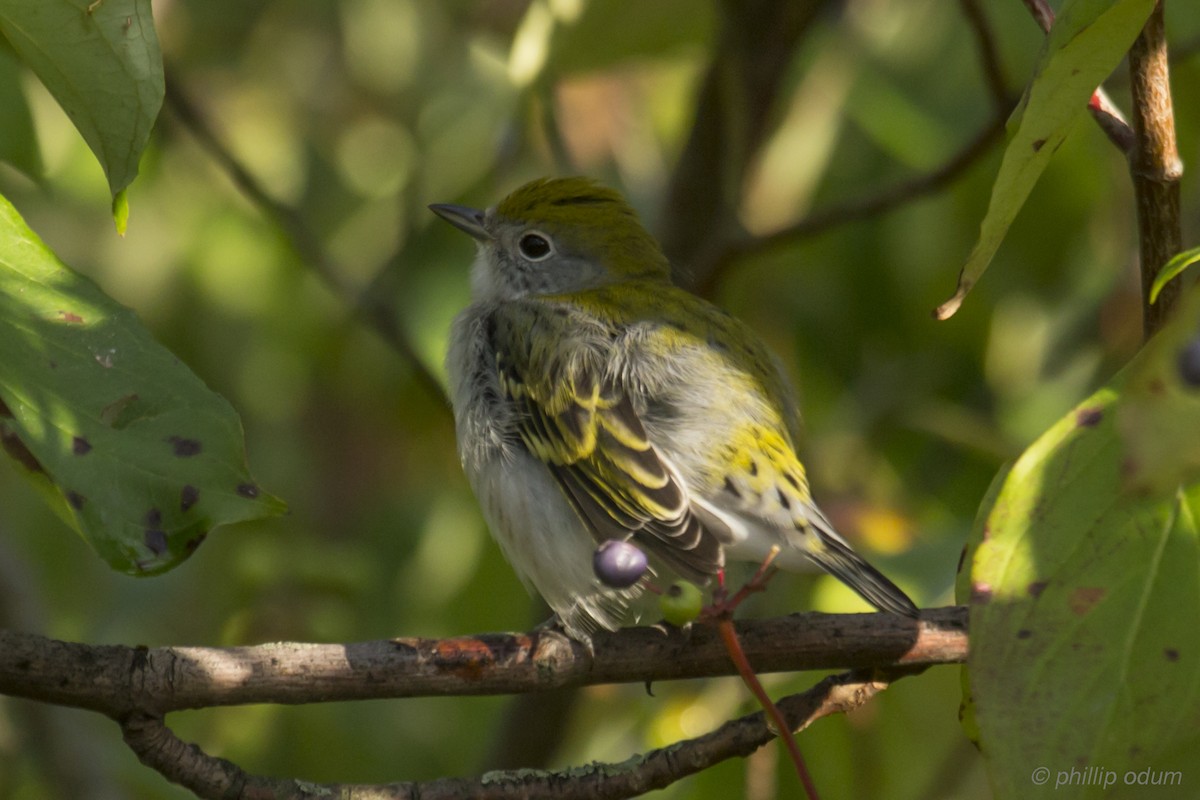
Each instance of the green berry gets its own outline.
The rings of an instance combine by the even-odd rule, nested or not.
[[[701,591],[696,585],[687,581],[680,580],[673,583],[660,597],[659,604],[664,620],[676,626],[682,626],[692,621],[698,617],[702,608],[703,600]]]

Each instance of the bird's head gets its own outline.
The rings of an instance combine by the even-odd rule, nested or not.
[[[659,245],[641,224],[635,212],[620,194],[583,177],[539,179],[520,187],[487,211],[449,204],[433,204],[429,209],[477,240],[477,256],[471,276],[475,298],[503,300],[532,296],[568,293],[631,280],[669,281],[670,267]]]

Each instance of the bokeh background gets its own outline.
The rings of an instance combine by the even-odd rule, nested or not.
[[[672,235],[677,254],[709,233],[676,188],[709,66],[741,15],[736,2],[590,0],[160,0],[153,4],[171,85],[323,252],[297,252],[276,218],[245,196],[177,114],[165,109],[131,194],[128,236],[114,235],[104,175],[72,126],[31,75],[23,82],[38,132],[39,181],[0,165],[0,189],[61,258],[136,311],[157,336],[242,414],[254,476],[291,506],[286,518],[218,530],[182,568],[149,580],[114,574],[29,491],[11,464],[0,465],[0,624],[93,643],[233,645],[278,640],[341,641],[524,629],[542,618],[488,536],[454,455],[452,420],[438,390],[449,320],[467,301],[471,243],[425,210],[431,201],[489,205],[529,178],[580,171],[626,191],[651,228]],[[808,434],[802,448],[817,498],[848,537],[924,605],[950,604],[956,561],[979,502],[997,469],[1131,357],[1141,341],[1134,216],[1125,161],[1086,117],[1052,163],[983,280],[954,319],[936,324],[929,311],[948,296],[977,232],[1000,155],[999,139],[943,190],[728,262],[703,287],[712,299],[749,322],[782,357],[799,385]],[[996,116],[975,33],[959,5],[935,0],[853,0],[792,4],[816,12],[784,59],[777,88],[725,114],[726,135],[755,114],[765,119],[761,141],[723,153],[716,171],[687,166],[694,188],[755,235],[937,170]],[[256,706],[174,714],[168,722],[185,738],[254,772],[319,781],[379,782],[474,774],[496,766],[556,766],[615,760],[706,731],[755,705],[736,678],[639,687],[606,686],[548,699],[515,754],[509,698],[424,699],[289,707]],[[946,666],[900,682],[862,710],[820,721],[799,739],[823,798],[988,798],[981,761],[958,727],[959,670]],[[107,719],[0,697],[0,798],[181,798],[191,796],[138,764]],[[770,746],[747,761],[728,762],[652,797],[796,797],[790,765]],[[1167,6],[1182,158],[1196,164],[1200,100],[1199,22],[1183,2]],[[1010,100],[1027,79],[1043,37],[1020,2],[982,3]],[[781,577],[748,614],[867,610],[834,580]],[[774,695],[803,690],[823,674],[767,675]],[[1196,243],[1196,184],[1185,179],[1186,244]],[[1128,106],[1122,71],[1107,84],[1119,106]],[[769,19],[777,2],[745,2]]]

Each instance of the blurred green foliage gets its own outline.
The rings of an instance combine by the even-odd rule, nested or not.
[[[653,227],[672,211],[659,202],[690,129],[697,85],[720,35],[719,3],[682,0],[619,5],[607,0],[311,0],[165,0],[154,8],[168,73],[271,195],[295,208],[329,255],[332,281],[322,280],[168,111],[160,118],[130,196],[128,236],[113,235],[106,177],[56,103],[27,73],[20,77],[39,147],[4,138],[22,171],[0,165],[0,191],[59,256],[137,312],[158,338],[241,413],[254,476],[290,504],[287,518],[221,529],[180,569],[147,581],[112,573],[29,491],[10,463],[0,467],[0,623],[87,642],[228,645],[282,639],[333,641],[525,628],[536,620],[530,601],[485,531],[457,465],[448,407],[417,376],[440,368],[449,319],[467,301],[468,244],[424,209],[430,201],[489,205],[527,178],[564,171],[562,161],[624,189]],[[1129,360],[1141,338],[1134,218],[1125,161],[1093,125],[1079,125],[1056,154],[983,279],[954,319],[935,324],[929,311],[946,297],[977,233],[1000,157],[997,147],[946,191],[734,265],[714,297],[764,335],[798,377],[809,437],[803,448],[817,497],[838,526],[923,605],[951,603],[956,559],[996,470]],[[778,101],[776,130],[745,185],[739,218],[750,231],[767,231],[811,210],[872,193],[943,162],[987,122],[992,111],[971,33],[956,6],[935,0],[861,0],[831,5],[800,45]],[[488,767],[506,698],[469,698],[211,710],[171,715],[178,734],[255,772],[313,780],[382,781],[474,774]],[[861,711],[820,721],[799,739],[824,798],[988,798],[981,762],[958,728],[959,671],[946,667],[899,682]],[[138,764],[107,720],[0,698],[0,797],[190,797]],[[754,706],[737,680],[587,689],[551,764],[612,760],[705,731]],[[730,762],[654,795],[667,798],[795,796],[795,778],[773,747],[746,762]],[[1043,38],[1020,4],[984,4],[1014,93],[1030,74]],[[783,577],[746,609],[764,616],[804,608],[864,610],[836,581]],[[1183,162],[1200,161],[1200,63],[1188,57],[1172,65]],[[422,362],[418,370],[353,313],[357,300],[388,307]],[[1195,43],[1200,23],[1184,4],[1167,5],[1171,40]],[[822,675],[765,676],[773,695],[803,689]],[[22,104],[2,102],[0,129],[23,131]],[[1121,70],[1108,83],[1119,105],[1127,101]],[[1195,183],[1187,183],[1183,206],[1196,208]],[[0,51],[0,77],[13,71]]]

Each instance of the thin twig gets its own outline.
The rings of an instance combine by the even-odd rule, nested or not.
[[[1023,0],[1023,2],[1033,17],[1035,21],[1044,33],[1048,33],[1052,27],[1055,19],[1055,13],[1046,0]]]
[[[994,33],[978,0],[960,0],[960,7],[975,36],[981,65],[993,104],[996,113],[1006,113],[1011,109],[1013,104],[1002,69]]]
[[[1097,87],[1089,101],[1088,108],[1097,124],[1114,145],[1124,153],[1128,153],[1133,145],[1134,134],[1132,129],[1119,109],[1109,96],[1103,86]],[[1053,26],[1055,19],[1055,13],[1046,0],[1022,0],[1042,31],[1048,34]]]
[[[397,315],[393,305],[369,298],[354,298],[354,292],[327,254],[318,239],[311,234],[310,225],[298,211],[273,197],[262,184],[237,158],[210,126],[192,101],[174,80],[167,80],[164,103],[178,121],[210,155],[218,167],[225,172],[242,193],[276,225],[299,260],[306,265],[335,293],[350,302],[358,315],[372,327],[411,367],[417,380],[431,396],[444,400],[445,394],[440,382],[428,368],[396,321]]]
[[[707,280],[701,290],[702,295],[715,284],[739,257],[788,246],[843,224],[872,217],[936,191],[954,181],[980,158],[1002,135],[1006,115],[997,114],[961,149],[935,169],[870,195],[817,211],[772,233],[724,242],[724,248],[713,256],[713,268],[702,271]]]

